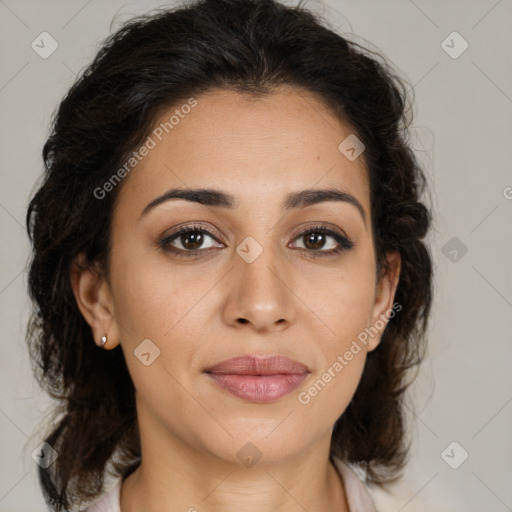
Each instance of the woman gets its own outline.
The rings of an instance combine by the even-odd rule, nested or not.
[[[145,510],[274,511],[304,510],[375,511],[367,485],[383,485],[398,477],[407,457],[402,397],[410,381],[408,370],[420,364],[432,297],[431,255],[422,240],[430,227],[430,211],[418,200],[425,180],[407,140],[407,89],[384,59],[332,32],[301,6],[291,8],[271,0],[204,0],[132,20],[110,37],[64,98],[43,151],[46,178],[28,205],[27,228],[34,248],[28,286],[35,306],[29,327],[29,343],[40,383],[61,404],[45,441],[58,455],[50,467],[38,469],[44,497],[54,511],[79,509],[126,512]],[[108,474],[117,480],[105,485]]]

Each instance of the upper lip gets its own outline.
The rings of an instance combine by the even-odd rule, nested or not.
[[[277,355],[273,356],[244,356],[236,357],[226,360],[206,369],[205,372],[219,374],[257,375],[295,374],[300,374],[309,373],[308,367],[297,361],[282,355]]]

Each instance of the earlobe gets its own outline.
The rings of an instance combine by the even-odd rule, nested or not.
[[[400,276],[401,262],[401,257],[399,252],[395,251],[387,253],[388,269],[386,273],[382,275],[377,284],[376,289],[372,319],[372,323],[369,330],[374,334],[370,339],[367,346],[369,352],[373,350],[377,347],[381,340],[382,335],[389,320],[395,314],[394,305],[394,299]]]
[[[73,293],[79,309],[82,315],[91,328],[96,345],[106,348],[114,348],[118,343],[117,329],[113,313],[113,304],[109,286],[100,269],[97,265],[88,264],[85,259],[85,255],[82,252],[75,260],[72,265],[70,276]],[[108,347],[105,346],[106,342],[104,336],[108,341]]]

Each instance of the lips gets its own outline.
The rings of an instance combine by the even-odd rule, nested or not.
[[[243,356],[226,360],[206,369],[205,373],[215,384],[224,390],[238,397],[254,403],[266,403],[274,401],[287,395],[297,388],[310,373],[308,367],[296,361],[285,356],[260,357],[256,356]]]
[[[310,372],[308,367],[296,361],[285,356],[272,356],[268,357],[252,356],[242,356],[223,361],[205,370],[207,373],[224,374],[253,375],[299,374]]]

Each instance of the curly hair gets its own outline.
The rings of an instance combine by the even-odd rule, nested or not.
[[[427,180],[407,139],[411,118],[411,99],[405,80],[379,52],[369,50],[331,30],[321,16],[299,6],[286,6],[274,0],[198,0],[133,18],[105,40],[92,62],[82,71],[54,114],[51,133],[43,148],[44,178],[31,198],[25,219],[32,250],[28,281],[29,294],[34,305],[26,330],[34,376],[56,403],[51,429],[44,440],[59,452],[52,466],[38,470],[45,501],[56,512],[94,498],[101,492],[106,474],[128,476],[140,463],[140,444],[133,384],[120,346],[105,352],[94,343],[92,331],[80,313],[71,286],[70,275],[78,254],[85,253],[85,265],[97,265],[108,279],[113,207],[122,183],[100,200],[93,194],[146,138],[159,114],[184,99],[217,89],[226,89],[257,97],[268,94],[283,84],[314,94],[354,130],[365,146],[364,159],[368,172],[377,278],[387,270],[386,251],[399,251],[402,263],[395,299],[403,309],[389,320],[377,349],[369,353],[360,383],[350,404],[334,425],[330,452],[364,469],[367,484],[382,485],[395,479],[406,463],[408,451],[403,395],[409,384],[408,371],[419,364],[425,355],[426,333],[433,291],[431,254],[423,241],[431,225],[430,209],[419,201]]]

